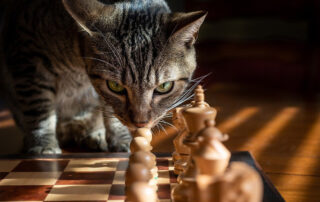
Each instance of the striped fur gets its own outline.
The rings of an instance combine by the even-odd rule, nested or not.
[[[171,13],[166,3],[162,0],[140,0],[122,1],[106,0],[102,1],[90,0],[13,0],[5,2],[6,8],[0,6],[7,11],[1,20],[1,81],[5,89],[5,96],[18,124],[25,133],[25,150],[34,153],[61,153],[60,146],[65,144],[74,143],[96,150],[127,151],[130,137],[128,128],[134,130],[136,122],[148,122],[148,126],[154,126],[165,113],[175,104],[180,101],[196,66],[194,44],[197,33],[205,17],[205,12],[188,13]],[[155,95],[154,88],[167,81],[175,81],[174,89],[170,93],[163,95]],[[126,88],[126,95],[118,95],[107,89],[106,80],[116,81]]]

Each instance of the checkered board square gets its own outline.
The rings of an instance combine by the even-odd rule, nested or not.
[[[124,201],[125,197],[125,171],[128,165],[128,158],[85,158],[55,159],[51,158],[45,159],[39,159],[11,160],[0,160],[0,201],[95,201],[104,201],[117,202]],[[157,158],[158,174],[159,174],[158,183],[158,196],[161,202],[169,202],[171,190],[176,184],[176,177],[173,172],[173,166],[171,158]]]

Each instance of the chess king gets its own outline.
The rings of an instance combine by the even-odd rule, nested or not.
[[[228,135],[223,135],[215,126],[216,110],[204,102],[204,92],[201,86],[198,86],[195,91],[195,99],[192,103],[192,107],[183,108],[175,112],[181,113],[187,129],[187,135],[183,137],[178,133],[177,147],[175,151],[180,151],[178,146],[184,145],[190,148],[190,154],[188,163],[179,176],[178,185],[172,190],[172,198],[174,202],[240,202],[244,201],[249,202],[261,202],[262,198],[262,192],[263,188],[261,179],[258,173],[253,169],[244,163],[239,162],[229,164],[231,153],[221,142],[228,139]],[[180,157],[176,162],[175,167],[179,165]],[[173,155],[177,155],[178,152]]]

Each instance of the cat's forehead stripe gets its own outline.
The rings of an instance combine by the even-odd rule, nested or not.
[[[124,83],[136,83],[140,81],[155,82],[153,78],[158,76],[152,76],[152,69],[156,67],[154,67],[155,59],[159,52],[158,47],[155,46],[156,36],[159,32],[161,22],[162,18],[162,14],[161,9],[153,9],[141,10],[141,7],[125,6],[124,4],[123,8],[127,11],[122,13],[122,19],[118,33],[119,40],[121,44],[123,55],[126,61],[126,67],[129,71],[122,71],[128,74],[126,77],[123,72],[121,77]],[[165,12],[169,12],[166,9]]]

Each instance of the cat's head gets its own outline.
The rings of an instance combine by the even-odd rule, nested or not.
[[[106,105],[112,106],[115,116],[131,129],[139,127],[152,127],[168,111],[181,102],[186,92],[196,66],[196,58],[194,44],[200,27],[206,16],[206,12],[178,13],[171,13],[166,3],[162,0],[103,1],[104,3],[94,0],[63,0],[66,9],[81,27],[88,33],[86,39],[91,42],[92,54],[86,58],[89,64],[87,70],[95,88]]]

